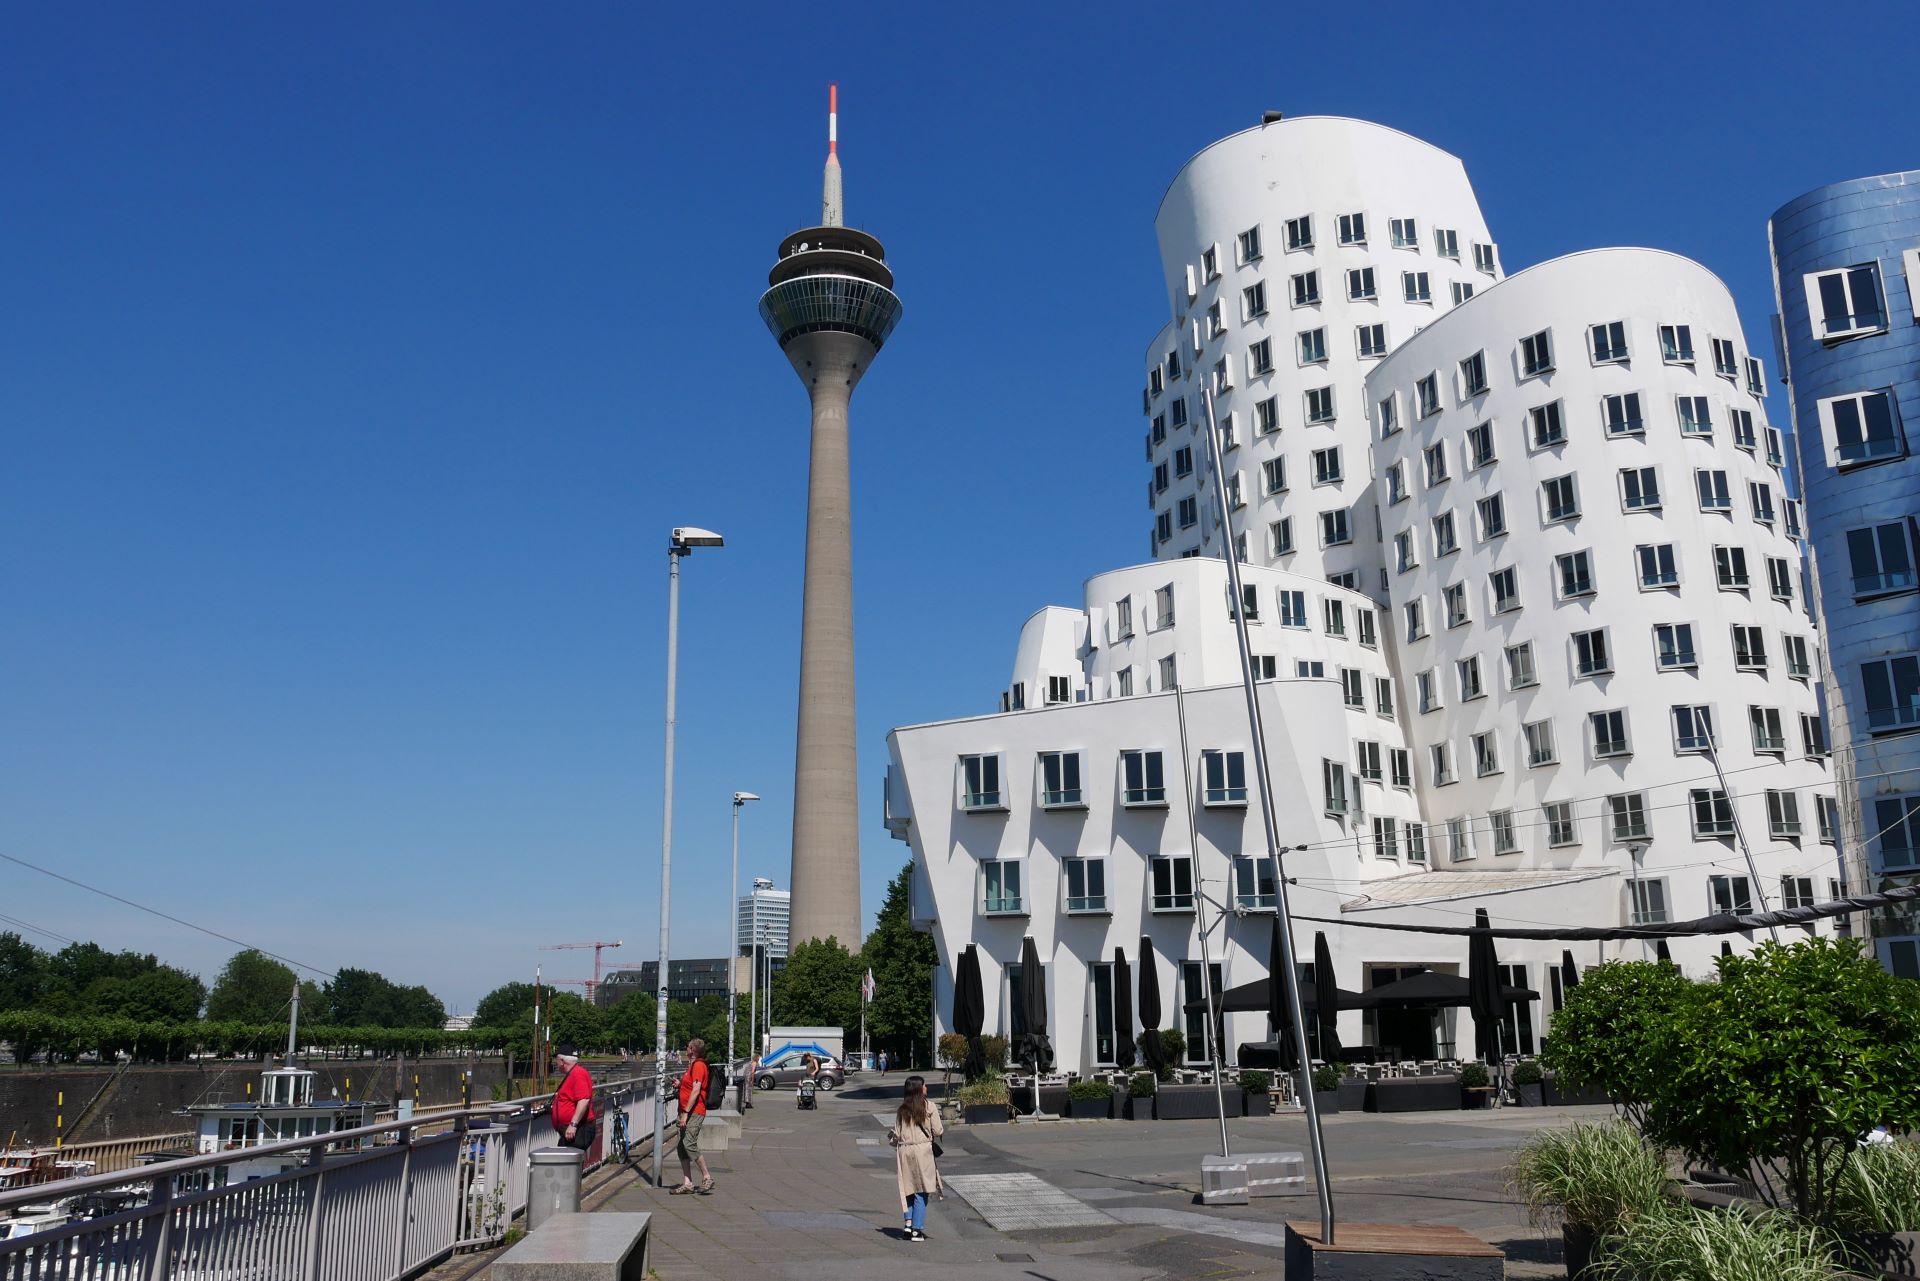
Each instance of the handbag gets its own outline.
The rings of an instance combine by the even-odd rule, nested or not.
[[[919,1126],[925,1134],[929,1137],[932,1156],[937,1160],[942,1156],[944,1151],[943,1147],[939,1141],[931,1136],[924,1123]]]

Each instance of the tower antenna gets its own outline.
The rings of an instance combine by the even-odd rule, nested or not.
[[[821,226],[826,227],[843,227],[842,175],[837,156],[837,83],[829,83],[829,119],[828,123],[829,145],[823,180],[822,209]]]

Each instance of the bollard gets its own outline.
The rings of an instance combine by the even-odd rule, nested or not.
[[[585,1153],[578,1149],[558,1147],[532,1149],[529,1160],[529,1195],[527,1209],[527,1229],[530,1234],[552,1215],[580,1212],[582,1171]]]

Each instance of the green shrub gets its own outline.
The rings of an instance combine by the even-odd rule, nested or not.
[[[1490,1085],[1491,1077],[1485,1064],[1478,1062],[1468,1062],[1462,1067],[1459,1078],[1461,1086],[1467,1088],[1483,1088]]]
[[[1154,1075],[1150,1072],[1134,1073],[1129,1079],[1128,1092],[1131,1098],[1149,1098],[1155,1096],[1157,1089],[1157,1083]]]
[[[1159,1034],[1165,1065],[1159,1074],[1162,1081],[1171,1080],[1174,1069],[1183,1062],[1186,1045],[1184,1034],[1177,1029],[1162,1029]]]
[[[1538,1060],[1528,1059],[1517,1064],[1513,1070],[1510,1078],[1515,1085],[1531,1085],[1542,1084],[1544,1079],[1543,1070]]]
[[[1843,1275],[1835,1262],[1834,1242],[1826,1232],[1781,1212],[1708,1211],[1680,1201],[1662,1199],[1647,1212],[1627,1220],[1619,1234],[1602,1240],[1595,1262],[1607,1275],[1674,1281],[1831,1281]]]
[[[1007,1105],[1009,1101],[1008,1089],[1003,1079],[995,1076],[989,1076],[963,1086],[956,1093],[956,1099],[962,1106]]]
[[[1269,1073],[1263,1070],[1243,1070],[1239,1077],[1242,1088],[1251,1094],[1268,1094],[1271,1088],[1271,1079]]]
[[[1665,1158],[1626,1123],[1614,1122],[1538,1132],[1520,1151],[1508,1168],[1508,1186],[1527,1209],[1531,1221],[1540,1228],[1567,1222],[1605,1236],[1618,1232],[1625,1223],[1652,1211],[1663,1199],[1668,1181]]]
[[[1002,1071],[1007,1061],[1009,1042],[1008,1037],[997,1035],[981,1037],[988,1074],[997,1075]]]
[[[1657,962],[1610,962],[1588,969],[1565,995],[1565,1007],[1555,1015],[1553,1033],[1543,1057],[1545,1067],[1557,1073],[1563,1084],[1597,1090],[1618,1103],[1633,1122],[1644,1123],[1650,1102],[1660,1090],[1668,1062],[1676,1052],[1671,1043],[1678,1032],[1679,1012],[1697,1000],[1700,987],[1673,967]]]
[[[1077,1100],[1103,1100],[1110,1099],[1113,1093],[1112,1085],[1103,1081],[1089,1081],[1084,1080],[1073,1082],[1069,1088],[1069,1098]]]
[[[952,1069],[960,1069],[965,1063],[968,1047],[968,1037],[957,1033],[947,1033],[940,1036],[937,1043],[938,1054],[943,1066]]]
[[[1854,1233],[1920,1232],[1920,1142],[1907,1140],[1863,1147],[1847,1162],[1840,1175],[1828,1222],[1836,1231]]]
[[[1342,1076],[1338,1068],[1329,1064],[1323,1064],[1312,1071],[1312,1083],[1314,1091],[1320,1093],[1327,1093],[1337,1091]]]

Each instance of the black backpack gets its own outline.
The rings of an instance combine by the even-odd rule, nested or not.
[[[725,1073],[715,1071],[711,1064],[707,1064],[709,1080],[708,1080],[705,1106],[709,1111],[724,1106],[727,1082]]]

